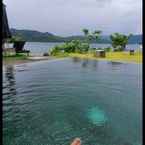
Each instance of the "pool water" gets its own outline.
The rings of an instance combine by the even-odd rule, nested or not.
[[[8,65],[3,67],[3,145],[69,145],[74,138],[77,137],[81,138],[83,145],[142,145],[142,65],[138,64],[98,61],[94,61],[75,59],[66,59],[45,61],[16,65]]]
[[[104,125],[107,121],[107,117],[106,117],[104,112],[99,109],[97,108],[99,107],[94,106],[96,107],[93,107],[89,110],[88,115],[89,120],[90,118],[91,123],[95,124],[97,126],[104,126]]]

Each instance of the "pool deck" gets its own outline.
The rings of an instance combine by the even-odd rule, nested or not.
[[[27,57],[27,59],[23,59],[9,58],[4,58],[3,61],[3,65],[14,65],[17,64],[15,65],[20,64],[27,63],[41,61],[47,60],[51,60],[56,59],[55,57],[47,56],[29,56],[31,57]]]

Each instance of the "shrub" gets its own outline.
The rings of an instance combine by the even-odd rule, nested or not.
[[[114,48],[115,53],[116,52],[123,51],[123,50],[121,46],[118,46]]]
[[[96,50],[102,50],[102,48],[96,48]]]
[[[52,55],[57,55],[59,53],[76,53],[74,52],[82,53],[87,52],[89,49],[89,44],[87,43],[82,43],[78,40],[72,40],[71,42],[67,42],[61,45],[56,46],[52,49],[51,54]]]
[[[60,51],[60,46],[56,46],[51,50],[50,54],[53,55],[57,55]]]
[[[126,46],[128,43],[129,38],[133,35],[132,34],[128,35],[118,34],[120,33],[115,33],[111,35],[110,38],[112,42],[112,46],[117,50],[114,51],[118,50],[116,51],[124,51],[126,47]]]
[[[77,52],[82,53],[88,52],[89,48],[89,44],[87,43],[81,43],[81,44],[78,48]]]
[[[108,48],[104,48],[106,52],[108,52],[112,51],[112,48],[110,47],[106,47]]]
[[[7,40],[9,43],[13,43],[19,41],[24,41],[24,39],[22,37],[18,36],[12,36],[12,38],[10,38]]]

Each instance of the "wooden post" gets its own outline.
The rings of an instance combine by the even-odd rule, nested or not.
[[[134,55],[134,50],[130,50],[130,55]]]

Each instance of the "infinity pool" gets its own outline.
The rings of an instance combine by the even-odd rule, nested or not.
[[[75,58],[73,59],[53,60],[17,65],[10,65],[4,66],[3,73],[3,145],[69,145],[75,137],[80,137],[83,145],[142,145],[142,65],[136,64],[122,63],[114,62],[98,61],[80,60]]]

